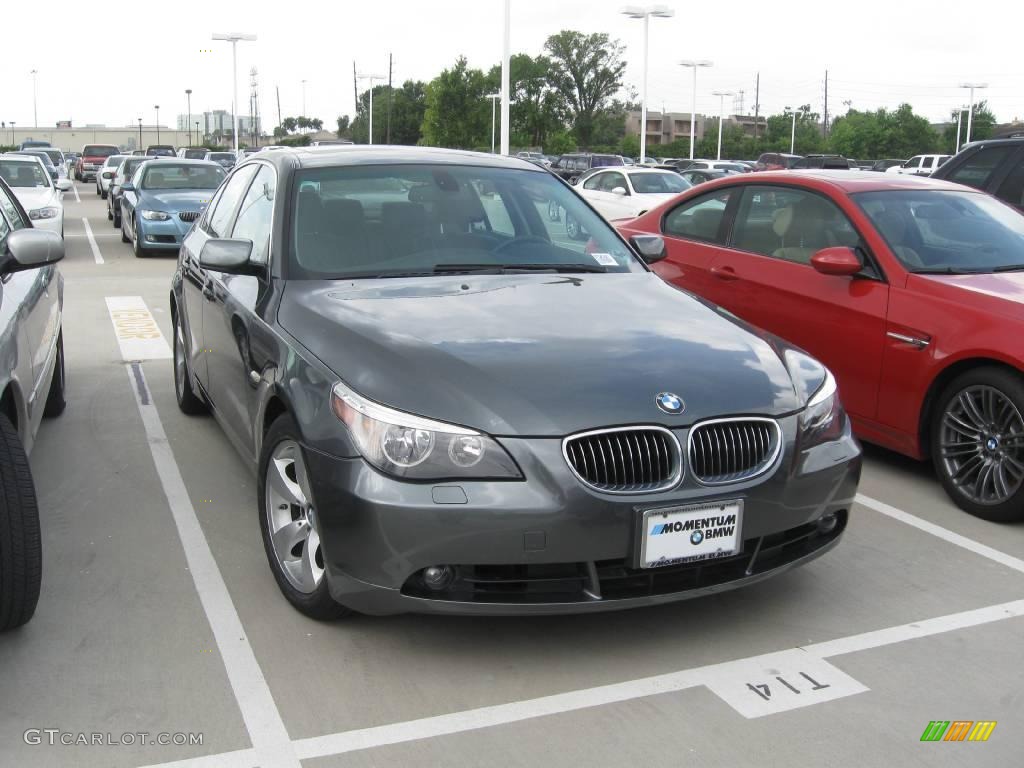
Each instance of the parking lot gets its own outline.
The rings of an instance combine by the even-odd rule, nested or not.
[[[305,619],[281,598],[266,562],[257,522],[255,482],[213,420],[184,416],[176,407],[170,357],[168,295],[174,258],[135,259],[110,224],[91,184],[66,194],[65,328],[69,407],[63,417],[43,424],[31,458],[42,514],[45,565],[42,596],[35,619],[19,631],[0,635],[0,766],[326,766],[733,765],[906,766],[1016,765],[1024,751],[1024,526],[986,523],[956,509],[924,466],[868,446],[859,498],[841,546],[809,565],[746,589],[649,609],[593,615],[530,618],[354,617],[327,624]],[[996,721],[987,742],[921,742],[922,733],[931,720]],[[157,744],[158,734],[202,735],[201,744]]]

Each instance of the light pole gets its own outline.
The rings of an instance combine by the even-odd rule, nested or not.
[[[34,68],[30,73],[33,78],[33,98],[34,120],[34,128],[38,130],[37,105],[37,95],[36,78],[38,71]]]
[[[306,85],[307,79],[301,80],[302,88],[302,115],[306,117]]]
[[[966,133],[966,139],[965,144],[971,143],[972,124],[974,100],[974,93],[975,89],[982,89],[987,88],[987,83],[961,83],[959,87],[969,89],[970,95],[968,118]]]
[[[368,75],[358,75],[359,80],[369,80],[369,107],[368,130],[368,144],[373,145],[373,87],[374,79],[383,82],[387,77],[380,75],[366,74]]]
[[[196,132],[196,139],[197,145],[201,146],[200,135],[200,122],[195,120]]]
[[[960,146],[961,133],[962,121],[963,114],[965,110],[963,107],[958,108],[956,143],[954,150],[954,154],[959,152]]]
[[[191,117],[190,96],[191,98],[192,89],[186,89],[185,91],[187,98],[187,116],[186,127],[189,133],[188,142],[189,146],[192,146]]]
[[[492,103],[492,130],[491,153],[494,154],[496,146],[495,144],[496,124],[496,111],[497,103],[502,97],[501,93],[487,94],[485,97],[491,99]]]
[[[214,33],[211,39],[216,40],[230,41],[232,45],[233,93],[232,100],[233,149],[237,157],[238,145],[238,126],[237,103],[237,41],[255,41],[258,37],[253,34],[236,33]]]
[[[797,110],[792,110],[791,146],[790,154],[795,154],[795,131],[797,116]],[[790,111],[790,107],[786,106],[784,111],[789,112]]]
[[[157,140],[157,144],[161,143],[160,142],[160,136],[159,113],[159,105],[153,105],[156,112],[156,122]]]
[[[142,117],[137,118],[139,126],[139,149],[143,149],[142,144],[143,143],[142,136]]]
[[[693,87],[690,120],[690,160],[694,159],[695,129],[695,118],[697,85],[697,67],[710,67],[714,64],[708,60],[683,60],[678,63],[684,67],[689,67],[693,69]]]
[[[647,109],[648,97],[647,91],[648,85],[648,55],[649,21],[652,16],[658,18],[669,18],[674,16],[674,11],[663,4],[644,7],[638,6],[626,6],[620,12],[630,18],[643,19],[643,70],[642,93],[640,139],[640,163],[645,162],[646,156]]]
[[[721,161],[721,151],[724,116],[724,97],[733,95],[733,91],[714,91],[712,95],[719,96],[720,100],[720,113],[718,129],[717,155],[716,159]]]
[[[508,156],[510,151],[510,53],[511,0],[504,0],[502,57],[501,64],[501,127],[500,131],[501,143],[501,154]]]

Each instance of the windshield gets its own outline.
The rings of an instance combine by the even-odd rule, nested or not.
[[[116,166],[120,164],[124,158],[123,156],[116,155],[108,157],[105,162],[105,166]]]
[[[118,153],[118,147],[98,145],[86,145],[83,150],[83,155],[89,157],[100,157],[104,158]]]
[[[60,150],[53,149],[55,150],[44,150],[44,154],[48,157],[53,164],[59,164],[63,159]]]
[[[119,173],[129,178],[141,164],[145,161],[141,158],[136,159],[127,159],[119,169]]]
[[[152,190],[176,190],[189,189],[208,190],[216,189],[224,178],[226,173],[219,166],[205,165],[182,165],[161,161],[145,170],[141,185],[141,189]]]
[[[1024,215],[995,199],[979,192],[930,190],[892,190],[851,195],[865,212],[901,263],[913,273],[980,273],[1019,268],[1024,271]]]
[[[209,159],[215,161],[225,160],[229,160],[234,159],[233,154],[228,152],[214,152],[209,154]]]
[[[12,188],[50,187],[50,183],[42,167],[34,161],[16,161],[0,158],[0,175]]]
[[[151,156],[162,156],[171,157],[175,156],[175,151],[169,147],[152,147],[147,149],[146,155]]]
[[[645,270],[613,230],[555,177],[538,171],[445,165],[387,165],[332,167],[297,171],[293,209],[289,277],[303,279],[329,279],[430,274],[461,271],[544,270],[559,272],[639,272]],[[548,218],[549,204],[563,211],[558,223]]]
[[[675,172],[666,172],[664,173],[633,173],[629,174],[630,181],[635,192],[640,194],[649,193],[655,194],[676,193],[681,192],[693,186]]]
[[[200,149],[189,149],[184,152],[184,157],[187,159],[204,159],[208,151],[204,148]]]
[[[35,150],[33,151],[26,151],[19,153],[17,153],[25,156],[38,157],[48,168],[52,168],[53,164],[48,155],[40,150]]]

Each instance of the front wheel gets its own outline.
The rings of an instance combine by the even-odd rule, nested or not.
[[[65,390],[66,383],[65,376],[65,363],[62,331],[59,331],[56,360],[50,387],[44,409],[43,416],[50,418],[56,417],[63,413],[66,407]]]
[[[550,221],[555,222],[560,221],[560,208],[559,203],[555,200],[550,200],[548,203],[548,217]]]
[[[173,363],[176,399],[180,410],[187,415],[198,415],[206,413],[208,409],[204,401],[194,391],[187,363],[187,354],[183,330],[179,315],[176,310],[172,315],[172,320],[174,340],[173,353]]]
[[[970,370],[960,375],[947,386],[937,401],[931,427],[931,447],[933,462],[945,490],[958,506],[973,515],[995,522],[1024,521],[1024,384],[1019,374],[1001,368],[986,367]]]
[[[565,222],[566,232],[569,237],[574,240],[579,240],[585,237],[582,226],[580,224],[567,210],[565,216]]]
[[[142,248],[138,228],[139,223],[136,217],[132,222],[132,234],[131,238],[133,253],[136,258],[142,258],[146,256],[146,251]]]
[[[108,198],[108,192],[106,191],[101,190],[101,198],[105,200]]]
[[[309,475],[296,425],[290,415],[284,414],[277,418],[271,426],[264,441],[259,464],[259,513],[262,536],[269,564],[282,595],[298,610],[313,619],[326,620],[338,618],[351,612],[332,598],[329,591],[316,511],[313,505]]]
[[[35,612],[40,592],[42,564],[41,534],[36,496],[27,457],[14,427],[6,416],[0,415],[0,631],[16,628],[28,622]]]

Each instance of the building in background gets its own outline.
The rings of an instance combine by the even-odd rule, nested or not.
[[[188,122],[190,115],[180,113],[177,117],[177,127],[179,131],[187,132],[190,128],[195,131],[197,121],[202,134],[201,141],[215,137],[222,138],[231,136],[233,129],[231,112],[227,110],[215,110],[191,114],[191,126]],[[251,118],[247,115],[239,115],[238,127],[240,143],[249,143],[244,139],[253,135],[255,125],[256,133],[260,133],[260,120]]]
[[[680,139],[690,139],[691,113],[673,112],[664,113],[648,110],[647,115],[647,131],[646,144],[651,145],[658,145],[667,144]],[[641,112],[638,110],[629,112],[626,119],[626,135],[638,135],[641,117]],[[703,138],[705,129],[705,116],[698,114],[694,120],[695,137],[698,141]]]

